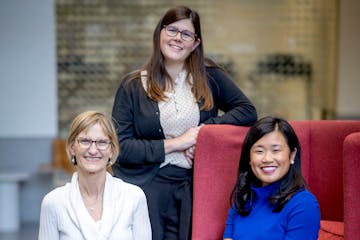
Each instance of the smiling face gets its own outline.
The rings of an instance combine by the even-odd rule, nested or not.
[[[184,64],[186,59],[195,48],[199,45],[200,41],[198,38],[192,41],[185,41],[181,38],[181,34],[180,32],[173,36],[169,36],[166,32],[165,28],[162,28],[160,35],[160,48],[163,55],[165,59],[165,64],[175,63]],[[195,33],[194,27],[190,19],[183,19],[172,23],[167,26],[170,26],[176,28],[180,31],[184,31],[185,30],[190,32]]]
[[[265,186],[271,183],[275,182],[279,180],[285,176],[294,160],[296,153],[296,149],[291,152],[286,140],[280,131],[276,130],[265,135],[261,138],[251,147],[250,152],[250,162],[251,168],[255,176],[262,182],[262,186]]]
[[[109,138],[104,132],[100,124],[96,123],[95,125],[90,126],[87,130],[80,132],[70,149],[71,154],[76,157],[77,165],[77,172],[84,174],[90,174],[102,172],[106,172],[106,167],[108,166],[109,160],[112,156],[112,149],[110,144],[107,144],[107,147],[103,150],[99,150],[94,141],[99,141],[102,145],[109,142]],[[90,141],[90,146],[86,147],[86,140]]]

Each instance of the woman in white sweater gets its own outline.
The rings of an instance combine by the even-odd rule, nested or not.
[[[77,116],[72,123],[66,145],[67,154],[76,167],[76,171],[73,175],[71,181],[64,186],[56,188],[45,196],[42,202],[40,218],[39,239],[76,239],[97,240],[101,239],[146,240],[151,239],[151,230],[146,199],[142,190],[138,187],[113,177],[106,170],[118,156],[119,150],[117,135],[111,120],[101,113],[93,111],[87,111]]]

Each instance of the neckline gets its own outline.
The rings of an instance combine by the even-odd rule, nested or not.
[[[269,196],[273,194],[278,188],[280,186],[280,182],[278,181],[276,182],[275,182],[265,186],[259,186],[252,185],[251,189],[258,195],[265,196]]]

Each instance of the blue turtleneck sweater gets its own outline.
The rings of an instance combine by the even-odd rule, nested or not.
[[[278,183],[273,183],[267,186],[258,188],[254,187],[251,187],[256,194],[256,199],[251,212],[248,216],[244,217],[238,214],[234,206],[229,211],[224,234],[224,238],[230,238],[236,240],[305,240],[316,240],[318,236],[318,232],[320,227],[320,209],[317,200],[313,194],[306,190],[300,191],[293,196],[280,212],[272,212],[273,208],[269,205],[268,198],[278,188]]]

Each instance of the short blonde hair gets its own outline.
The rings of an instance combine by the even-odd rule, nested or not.
[[[81,132],[86,131],[95,124],[99,124],[102,128],[105,134],[109,137],[111,148],[113,154],[112,155],[111,162],[115,162],[118,156],[120,151],[118,138],[116,132],[112,119],[108,118],[105,114],[95,111],[87,111],[78,115],[72,122],[67,140],[66,141],[66,151],[69,158],[70,159],[73,157],[70,150],[76,139]]]

